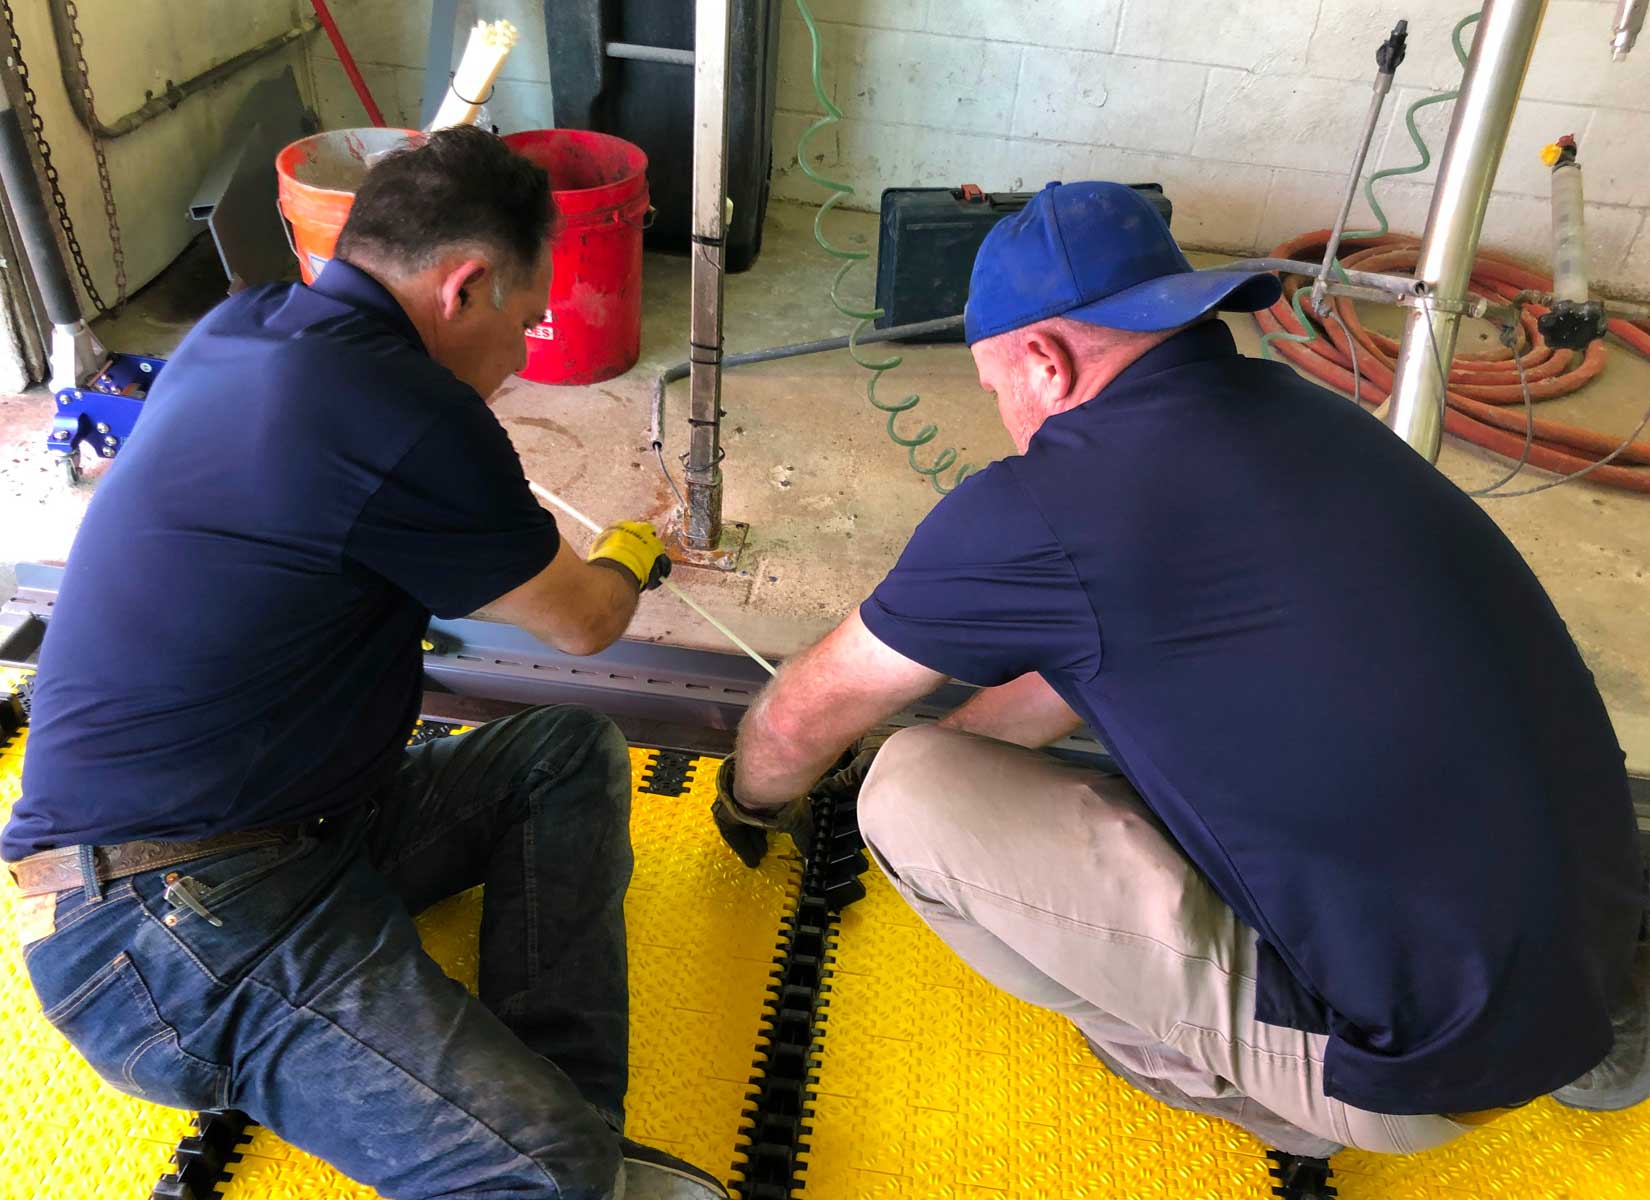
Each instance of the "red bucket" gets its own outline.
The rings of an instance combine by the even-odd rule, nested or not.
[[[640,353],[642,233],[649,209],[645,153],[637,146],[614,136],[579,130],[537,130],[506,135],[504,142],[548,172],[558,218],[552,241],[553,276],[543,322],[527,333],[526,379],[551,384],[590,384],[620,375],[635,365]]]

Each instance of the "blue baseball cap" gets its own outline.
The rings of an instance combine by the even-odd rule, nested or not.
[[[1185,325],[1214,310],[1255,311],[1273,305],[1283,293],[1279,278],[1267,271],[1193,270],[1154,207],[1131,187],[1106,181],[1047,185],[1021,211],[1000,221],[988,234],[975,258],[965,312],[965,336],[969,344],[1057,315],[1094,325],[1133,331],[1159,331]]]

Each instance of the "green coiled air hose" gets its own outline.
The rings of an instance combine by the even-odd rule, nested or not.
[[[811,78],[815,95],[824,112],[799,138],[796,154],[799,166],[809,179],[832,193],[818,211],[812,227],[815,240],[828,255],[843,262],[832,282],[829,299],[838,313],[857,322],[849,335],[848,351],[856,363],[870,371],[866,396],[873,407],[887,415],[886,432],[893,442],[906,449],[911,469],[928,479],[938,494],[945,495],[952,490],[975,468],[969,463],[958,465],[948,485],[940,477],[957,463],[958,452],[952,447],[942,447],[931,462],[924,464],[917,452],[938,438],[938,426],[926,422],[909,436],[899,428],[900,417],[918,406],[921,396],[914,393],[892,402],[880,399],[876,391],[883,375],[901,365],[903,359],[899,354],[876,360],[866,358],[856,339],[885,313],[881,308],[860,309],[843,302],[840,285],[858,263],[870,257],[870,251],[845,249],[833,243],[824,233],[823,222],[832,209],[856,191],[851,185],[825,176],[808,161],[807,146],[814,135],[842,120],[842,112],[825,92],[821,77],[821,43],[818,28],[806,0],[796,0],[797,8],[808,29],[812,44]]]

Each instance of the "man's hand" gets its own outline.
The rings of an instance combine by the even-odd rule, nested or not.
[[[799,854],[805,859],[811,852],[813,833],[812,796],[804,795],[778,808],[755,810],[744,808],[735,797],[736,756],[730,753],[723,761],[717,775],[716,797],[712,806],[713,819],[723,839],[747,867],[755,868],[760,865],[767,851],[770,831],[789,835]]]
[[[824,777],[812,790],[810,795],[832,798],[851,795],[856,797],[879,750],[892,734],[884,732],[873,732],[858,739],[845,754],[842,765]]]
[[[636,583],[639,591],[651,590],[658,587],[671,570],[671,560],[650,523],[637,521],[623,521],[610,526],[598,535],[587,558],[589,563],[623,569]]]
[[[804,860],[812,853],[813,829],[813,805],[815,797],[834,798],[857,794],[876,754],[889,735],[875,732],[858,740],[831,771],[812,788],[809,793],[777,809],[751,810],[740,804],[735,796],[736,756],[730,754],[723,762],[717,777],[717,794],[712,809],[715,823],[725,842],[748,867],[757,868],[765,856],[770,831],[788,834]]]

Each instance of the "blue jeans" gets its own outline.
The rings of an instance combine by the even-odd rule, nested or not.
[[[285,844],[236,851],[57,896],[55,933],[28,948],[27,965],[47,1017],[106,1080],[121,1091],[180,1108],[235,1108],[387,1197],[607,1197],[619,1170],[627,1059],[627,981],[623,899],[633,869],[629,833],[630,772],[625,740],[608,720],[583,709],[540,708],[408,750],[395,782],[355,810]],[[412,916],[446,896],[484,884],[479,999],[448,977],[420,946]],[[220,927],[164,898],[170,871],[190,878]]]

